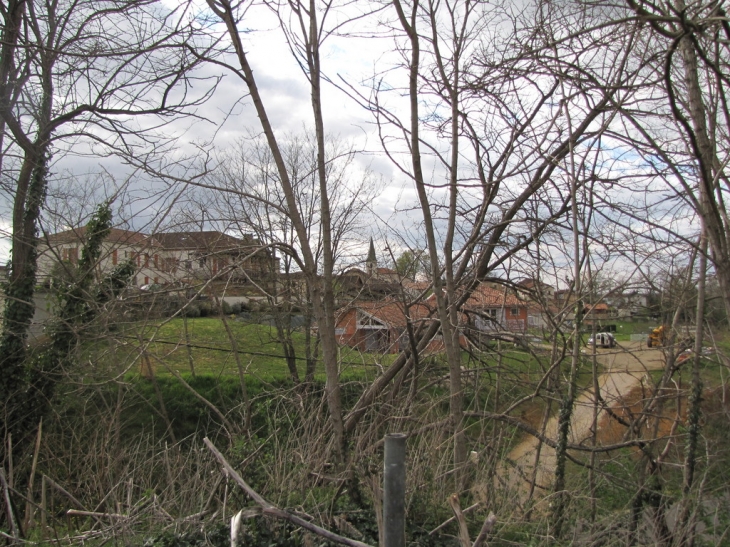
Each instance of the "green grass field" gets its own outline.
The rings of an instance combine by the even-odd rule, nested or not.
[[[247,374],[251,374],[266,382],[288,378],[289,374],[282,345],[277,338],[277,330],[272,326],[228,319],[229,334],[220,318],[209,317],[184,320],[176,319],[155,325],[148,322],[135,324],[124,330],[122,337],[126,342],[118,357],[125,363],[135,360],[140,360],[140,370],[149,363],[157,375],[169,375],[175,372],[201,375],[221,376],[238,374],[238,364],[234,347],[234,342],[241,365]],[[380,366],[387,366],[393,361],[394,355],[365,354],[349,347],[340,347],[341,374],[345,378],[367,379],[374,377]],[[300,377],[305,377],[305,336],[300,331],[292,334]],[[324,371],[319,361],[316,373],[318,379],[324,379]]]
[[[230,337],[221,319],[216,317],[203,318],[175,319],[158,323],[142,322],[131,324],[117,334],[118,343],[113,350],[106,345],[103,350],[114,357],[121,367],[129,367],[130,363],[137,362],[139,366],[129,368],[132,374],[143,370],[149,364],[157,375],[191,374],[216,376],[239,375],[233,339],[243,370],[265,381],[276,381],[290,376],[275,327],[269,325],[245,322],[229,318]],[[535,379],[544,373],[548,353],[536,357],[521,349],[515,349],[505,343],[499,353],[494,346],[491,351],[479,352],[471,358],[464,352],[463,366],[467,368],[492,368],[498,364],[511,372],[526,379]],[[376,376],[382,368],[389,366],[395,358],[395,354],[364,353],[352,348],[340,346],[341,376],[345,379],[369,380]],[[303,378],[305,371],[305,335],[301,332],[293,332],[292,337],[298,362],[299,375]],[[435,354],[428,358],[437,368],[447,372],[444,355]],[[319,379],[324,379],[322,364],[318,362],[316,374]]]

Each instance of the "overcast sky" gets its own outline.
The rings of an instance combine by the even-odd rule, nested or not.
[[[242,37],[269,116],[278,135],[310,131],[313,126],[308,82],[291,53],[276,18],[268,9],[260,6],[249,11],[243,24],[247,30]],[[237,140],[261,131],[252,103],[246,95],[244,84],[234,75],[215,65],[208,65],[200,69],[199,75],[224,75],[211,99],[196,110],[197,120],[181,120],[168,129],[179,136],[179,154],[191,154],[200,143],[213,142],[216,149],[221,150],[234,146]],[[381,174],[388,186],[372,205],[378,215],[386,217],[392,210],[395,200],[403,197],[403,175],[394,172],[392,165],[381,153],[376,131],[366,110],[333,85],[325,84],[323,91],[325,129],[328,134],[351,143],[362,152],[358,157],[358,169],[369,169]],[[325,75],[341,83],[346,82],[364,91],[361,84],[396,63],[398,59],[392,38],[377,37],[377,24],[368,30],[361,21],[355,28],[360,35],[343,38],[333,36],[326,41],[322,53],[322,58]],[[64,188],[69,180],[91,178],[87,185],[111,185],[110,178],[121,184],[129,175],[129,169],[115,160],[75,156],[54,158],[53,175],[64,180],[59,187]],[[132,207],[141,217],[133,221],[133,227],[143,228],[150,219],[154,219],[169,202],[155,199],[144,201],[147,211]],[[145,195],[155,183],[145,180],[138,189],[132,182],[131,194]],[[6,238],[0,241],[0,259],[5,261],[8,256],[9,245]],[[10,233],[9,214],[6,208],[0,227],[6,233]],[[110,190],[99,188],[97,199],[107,198]],[[95,176],[100,171],[108,173],[104,178]],[[231,65],[237,66],[236,58],[230,58]],[[176,6],[178,2],[168,1],[168,6]]]
[[[410,238],[414,246],[423,248],[423,230],[417,229],[421,214],[416,208],[415,190],[409,178],[383,153],[377,131],[370,113],[335,85],[325,83],[322,93],[326,133],[350,143],[359,151],[352,177],[355,181],[367,169],[376,172],[384,184],[369,207],[374,219],[356,235],[362,243],[362,249],[355,247],[344,262],[356,262],[365,258],[369,236],[374,236],[377,251],[383,255],[387,243],[396,255],[403,249],[397,235]],[[258,6],[249,10],[240,26],[242,38],[270,119],[278,135],[313,133],[311,102],[308,82],[290,51],[276,17],[266,7]],[[380,96],[392,112],[407,116],[407,75],[393,35],[382,22],[393,14],[389,12],[373,15],[341,30],[346,37],[330,36],[324,44],[321,53],[324,74],[342,86],[351,86],[351,92],[367,95],[370,84],[375,80],[390,92]],[[196,117],[179,120],[164,129],[179,139],[166,160],[199,155],[198,147],[210,147],[218,153],[233,148],[239,140],[262,131],[243,82],[220,66],[209,64],[199,69],[197,76],[221,78],[213,96],[195,111]],[[48,209],[63,211],[63,219],[47,226],[50,232],[83,223],[95,205],[108,198],[130,178],[130,169],[117,159],[55,153],[52,172],[57,182],[49,191]],[[150,231],[156,224],[164,228],[174,195],[163,181],[148,177],[131,177],[125,196],[124,211],[115,221],[130,219],[129,228]],[[423,97],[421,115],[435,126],[439,120],[446,120],[451,114],[440,112],[432,95]],[[487,137],[497,123],[495,134],[499,134],[499,117],[482,110],[481,101],[471,111],[478,123],[484,122]],[[424,159],[427,182],[444,182],[443,172],[425,151]],[[497,42],[499,23],[490,18],[488,32],[475,34],[475,49],[480,40]],[[441,131],[441,143],[437,130],[424,136],[433,139],[433,146],[448,146],[448,131]],[[203,93],[210,81],[202,79],[195,84],[192,93]],[[8,211],[6,206],[4,219],[0,216],[0,228],[9,234]],[[7,259],[8,246],[7,240],[0,242],[0,259]],[[460,190],[459,198],[468,202],[469,190],[465,184]],[[350,14],[372,2],[352,3]],[[519,100],[529,103],[529,91],[520,93]],[[404,171],[410,171],[405,153],[401,158]],[[174,0],[166,0],[171,10],[180,4]],[[512,6],[519,12],[524,6],[517,0]],[[513,189],[506,188],[504,200],[509,200]],[[227,60],[238,69],[238,61],[232,56]],[[82,196],[87,202],[79,206],[77,197]],[[193,219],[205,219],[204,211]],[[482,199],[477,188],[474,199]],[[402,140],[393,146],[405,147]]]

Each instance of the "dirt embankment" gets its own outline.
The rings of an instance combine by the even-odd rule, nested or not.
[[[627,395],[634,389],[647,383],[649,371],[662,369],[664,365],[664,355],[661,349],[648,349],[638,342],[629,342],[612,349],[597,349],[597,359],[603,366],[605,371],[598,379],[599,394],[610,408],[617,405],[621,397]],[[509,455],[509,461],[505,465],[501,478],[510,487],[517,499],[523,501],[527,498],[533,477],[536,483],[535,493],[549,489],[554,476],[556,461],[555,450],[551,447],[540,443],[535,437],[529,436],[512,449]],[[578,444],[591,438],[595,409],[593,387],[582,392],[576,401],[571,421],[570,442]],[[557,439],[558,416],[556,411],[546,425],[544,434],[547,438]],[[596,423],[600,424],[606,412],[599,410]]]

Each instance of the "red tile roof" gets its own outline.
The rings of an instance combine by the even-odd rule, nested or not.
[[[484,284],[480,284],[473,292],[465,304],[465,309],[478,309],[500,307],[506,306],[515,307],[525,307],[525,302],[516,297],[511,291],[499,290],[489,287]]]
[[[180,232],[158,233],[153,236],[161,245],[167,249],[191,249],[224,250],[235,249],[256,244],[257,242],[249,236],[244,236],[244,240],[218,231],[193,231],[191,232]]]
[[[342,313],[354,308],[360,312],[373,317],[383,323],[391,327],[400,328],[404,328],[407,323],[404,306],[402,303],[392,300],[386,300],[377,302],[357,302],[340,311]],[[428,306],[424,304],[414,304],[409,307],[409,316],[412,322],[427,320],[433,315],[433,310]]]
[[[432,287],[432,283],[429,281],[410,281],[406,279],[402,283],[403,287],[410,290],[424,292],[430,290]]]
[[[159,246],[159,244],[146,235],[139,232],[120,229],[116,228],[112,228],[109,235],[105,240],[109,242],[122,244],[137,245]],[[86,227],[81,227],[46,236],[46,241],[51,245],[57,244],[78,243],[82,243],[86,238]]]

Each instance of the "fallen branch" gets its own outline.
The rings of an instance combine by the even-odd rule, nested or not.
[[[456,520],[456,516],[453,516],[448,519],[435,528],[429,532],[429,535],[433,535],[440,530],[452,522]],[[468,513],[476,508],[481,504],[478,502],[463,510],[462,513]]]
[[[71,516],[78,516],[100,518],[123,519],[121,520],[130,518],[130,515],[126,515],[111,513],[107,513],[87,511],[73,509],[69,509],[66,511],[66,515]]]
[[[7,516],[10,526],[12,536],[11,537],[13,541],[18,541],[20,538],[20,530],[14,513],[10,495],[10,489],[6,480],[4,469],[0,467],[0,485],[2,486],[3,494],[3,498],[6,508]]]
[[[448,497],[448,501],[453,511],[459,526],[459,540],[462,547],[471,547],[471,541],[469,535],[467,523],[460,506],[458,495],[455,493]]]
[[[373,547],[368,544],[341,536],[307,521],[287,511],[281,509],[275,506],[266,500],[248,485],[245,481],[227,461],[207,437],[203,441],[227,473],[249,496],[261,509],[261,514],[265,516],[269,516],[287,521],[328,540],[350,547]],[[252,516],[258,513],[256,510]]]
[[[486,518],[481,529],[479,534],[471,547],[480,547],[484,544],[487,537],[492,532],[497,519],[495,514],[490,512]]]

